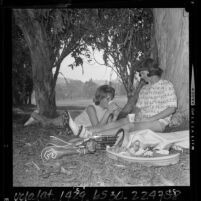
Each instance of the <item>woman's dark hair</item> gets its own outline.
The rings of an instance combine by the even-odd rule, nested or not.
[[[153,59],[152,58],[148,58],[144,61],[143,66],[148,69],[149,69],[153,67],[155,63]]]
[[[93,100],[93,103],[94,101],[95,105],[99,105],[101,100],[104,98],[105,98],[109,95],[111,98],[112,99],[114,98],[115,94],[115,89],[112,87],[108,85],[103,85],[99,87],[98,87],[96,91],[95,96]]]
[[[147,76],[149,77],[152,76],[157,75],[155,76],[161,77],[161,76],[163,72],[163,70],[162,69],[158,67],[158,64],[154,64],[148,71],[149,72]]]
[[[150,76],[148,77],[155,75],[159,76],[160,78],[163,72],[163,70],[159,67],[157,62],[155,62],[152,58],[148,58],[143,62],[142,66],[138,69],[139,73],[141,71],[147,71],[149,72],[147,76]]]
[[[155,66],[155,61],[151,58],[147,58],[146,60],[142,62],[142,63],[138,69],[139,73],[141,71],[146,71],[144,70],[149,71],[149,69],[153,68],[154,64]]]

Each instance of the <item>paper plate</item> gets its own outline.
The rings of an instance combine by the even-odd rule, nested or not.
[[[164,155],[155,157],[151,157],[131,156],[124,155],[120,153],[116,153],[109,148],[111,147],[107,147],[106,152],[108,157],[115,160],[122,161],[126,161],[132,163],[139,163],[148,166],[166,166],[175,164],[179,162],[179,159],[180,153],[176,153],[168,155]]]

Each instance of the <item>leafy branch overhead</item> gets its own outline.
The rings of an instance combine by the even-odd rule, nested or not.
[[[131,9],[97,9],[99,17],[97,28],[95,33],[89,37],[86,41],[92,48],[94,51],[97,47],[98,51],[103,50],[103,59],[106,65],[110,67],[116,71],[121,79],[128,93],[133,92],[133,84],[134,76],[136,69],[141,63],[145,57],[149,56],[152,50],[151,45],[152,29],[153,25],[152,24],[153,18],[151,9],[147,9],[143,8],[141,9],[133,8]]]
[[[26,21],[26,25],[31,22],[33,23],[32,29],[34,27],[34,23],[39,23],[42,29],[47,45],[47,49],[50,55],[52,68],[59,66],[65,57],[70,54],[75,60],[75,62],[69,66],[72,68],[76,66],[83,65],[83,57],[80,56],[85,54],[88,50],[88,46],[92,46],[93,49],[104,50],[103,58],[106,65],[117,69],[118,74],[122,78],[127,77],[129,73],[133,74],[133,67],[137,65],[139,58],[143,56],[150,47],[150,43],[152,18],[152,12],[148,9],[141,9],[133,8],[131,9],[33,9],[23,10],[17,9],[14,11],[18,20],[21,15],[21,20]],[[131,82],[133,79],[133,75],[132,76]]]
[[[137,67],[141,62],[150,52],[151,42],[152,14],[150,9],[137,8],[107,9],[74,9],[65,8],[61,9],[14,9],[14,16],[15,22],[20,28],[23,34],[29,50],[31,58],[34,87],[36,94],[37,104],[42,105],[48,110],[48,108],[55,108],[55,88],[57,79],[62,61],[70,54],[74,59],[74,62],[68,66],[72,68],[83,65],[85,59],[89,62],[93,61],[93,55],[90,51],[98,50],[103,52],[103,58],[105,65],[114,69],[118,74],[122,81],[127,92],[127,97],[131,96],[134,91],[133,85],[134,75]],[[53,75],[52,68],[56,68]],[[53,114],[55,109],[50,113]],[[40,99],[44,99],[42,102]]]

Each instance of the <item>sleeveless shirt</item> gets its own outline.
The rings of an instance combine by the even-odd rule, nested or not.
[[[74,120],[77,125],[82,125],[86,127],[91,126],[92,126],[92,125],[87,112],[86,109],[81,113],[81,114],[77,116]],[[98,120],[99,122],[102,119],[106,111],[106,109],[104,109],[98,105],[95,105],[94,103],[92,104],[91,104],[95,109]]]

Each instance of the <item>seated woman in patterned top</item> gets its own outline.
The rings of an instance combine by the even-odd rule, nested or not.
[[[153,59],[147,59],[144,68],[140,69],[141,78],[145,80],[148,84],[143,87],[140,92],[138,100],[136,106],[137,113],[136,114],[136,122],[142,122],[138,126],[144,128],[146,127],[151,129],[154,131],[158,131],[160,132],[164,131],[165,127],[169,125],[172,114],[176,111],[177,105],[177,99],[173,85],[170,81],[162,79],[161,80],[161,76],[164,71],[156,65],[157,64],[153,65]]]

